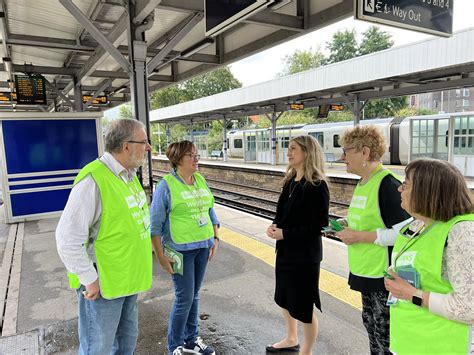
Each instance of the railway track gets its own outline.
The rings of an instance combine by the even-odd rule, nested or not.
[[[225,181],[225,182],[212,179],[206,179],[209,187],[213,193],[216,202],[222,205],[229,207],[248,213],[271,220],[275,218],[277,202],[280,192],[279,190],[264,188]],[[336,201],[330,201],[330,219],[336,219],[346,216],[348,205],[344,203]],[[162,170],[153,170],[154,174],[154,180],[156,181],[169,172]]]

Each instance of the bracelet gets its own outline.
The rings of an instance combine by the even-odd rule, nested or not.
[[[214,238],[215,240],[220,241],[220,238],[218,236],[214,236]]]

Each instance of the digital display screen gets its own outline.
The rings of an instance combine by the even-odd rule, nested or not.
[[[17,98],[17,104],[34,104],[45,105],[47,104],[46,95],[45,79],[41,76],[35,75],[15,75],[15,82]]]
[[[106,95],[102,95],[97,97],[92,101],[92,105],[106,105],[109,103],[108,98]],[[92,96],[88,95],[83,95],[82,100],[83,98],[83,103],[87,103]]]

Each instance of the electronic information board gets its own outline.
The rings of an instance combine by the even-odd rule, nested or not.
[[[35,75],[15,75],[15,82],[17,98],[17,103],[22,104],[47,105],[46,94],[45,79],[41,76]]]

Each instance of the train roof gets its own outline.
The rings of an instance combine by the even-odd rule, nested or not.
[[[317,124],[310,124],[306,125],[301,129],[307,130],[318,129],[322,129],[332,127],[338,127],[353,126],[355,122],[351,121],[345,121],[341,122],[332,122]],[[385,118],[381,119],[373,119],[361,120],[360,123],[361,125],[374,124],[384,124],[389,123],[394,119],[392,118]]]

